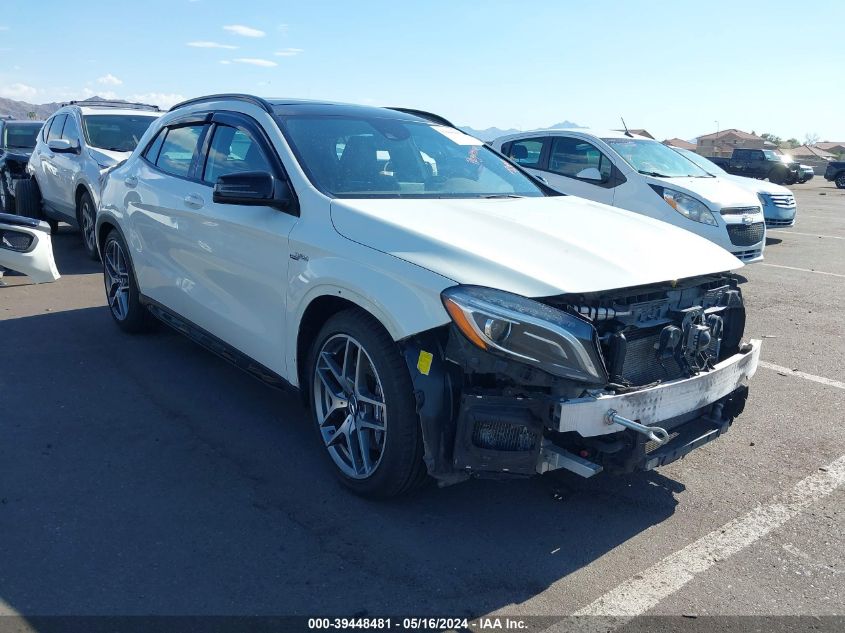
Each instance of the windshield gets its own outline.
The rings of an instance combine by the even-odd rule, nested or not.
[[[780,161],[785,161],[786,157],[775,152],[771,150],[762,150],[767,160]]]
[[[478,140],[453,128],[425,123],[386,118],[366,118],[331,116],[292,116],[280,118],[281,126],[299,161],[314,186],[329,195],[346,198],[361,197],[421,197],[444,198],[532,196],[545,195],[533,181]]]
[[[133,151],[149,126],[157,117],[134,115],[98,114],[83,116],[83,125],[86,141],[89,146],[107,150],[126,152]]]
[[[33,149],[36,144],[37,135],[42,126],[43,122],[39,122],[27,123],[8,123],[3,128],[2,147],[12,149]]]
[[[712,175],[691,162],[660,142],[643,139],[617,138],[606,138],[602,139],[623,158],[629,165],[640,173],[657,177],[673,178],[678,177],[712,177]]]
[[[727,175],[727,172],[711,161],[690,150],[678,148],[672,148],[676,151],[702,169],[713,175]]]

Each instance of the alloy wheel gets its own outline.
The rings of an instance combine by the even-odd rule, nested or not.
[[[320,434],[331,457],[343,474],[353,479],[364,479],[372,475],[378,467],[384,454],[387,429],[387,412],[381,379],[369,355],[360,342],[345,334],[337,334],[328,339],[321,348],[317,358],[313,383],[314,401]]]
[[[116,319],[122,321],[127,318],[129,307],[129,271],[126,257],[120,244],[117,240],[112,239],[106,245],[104,261],[105,283],[109,308]]]
[[[95,234],[95,221],[92,204],[87,198],[83,201],[81,210],[82,230],[84,239],[87,248],[92,252],[96,251]]]

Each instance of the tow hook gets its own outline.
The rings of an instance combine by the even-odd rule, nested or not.
[[[669,439],[669,434],[664,428],[653,426],[655,427],[646,426],[617,414],[617,410],[609,409],[605,416],[605,422],[609,425],[614,424],[618,424],[642,434],[659,445],[666,443]]]

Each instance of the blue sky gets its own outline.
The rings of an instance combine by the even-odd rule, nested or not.
[[[621,114],[630,127],[646,128],[659,137],[689,137],[731,127],[803,139],[809,133],[828,140],[845,140],[844,28],[845,2],[746,1],[664,2],[602,0],[596,3],[534,0],[530,2],[470,2],[430,0],[418,2],[214,0],[30,1],[4,2],[0,16],[0,95],[40,103],[95,94],[141,99],[168,104],[183,97],[226,91],[413,107],[434,111],[461,125],[533,128],[568,120],[595,127],[618,127]]]

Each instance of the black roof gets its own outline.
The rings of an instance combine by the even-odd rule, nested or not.
[[[273,99],[268,101],[273,107],[274,114],[282,116],[310,115],[325,116],[342,116],[380,118],[387,118],[411,121],[420,121],[427,120],[420,116],[403,112],[389,108],[332,102],[285,99]]]
[[[234,93],[211,95],[190,99],[172,106],[171,111],[185,106],[203,102],[225,100],[236,100],[251,103],[260,107],[269,113],[281,116],[314,115],[321,116],[342,116],[384,118],[419,122],[423,121],[430,122],[434,120],[438,122],[447,122],[441,117],[420,111],[392,108],[386,108],[326,101],[289,98],[275,98],[265,99],[251,95]]]

